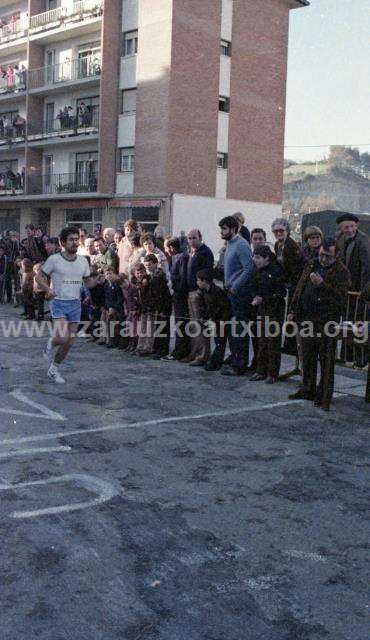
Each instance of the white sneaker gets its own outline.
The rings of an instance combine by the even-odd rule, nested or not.
[[[82,330],[79,333],[78,331],[77,337],[80,338],[87,339],[91,337],[91,335],[87,333]]]
[[[54,349],[55,349],[52,345],[52,338],[49,338],[49,339],[45,348],[43,354],[44,359],[48,362],[49,368],[52,364],[54,359]]]
[[[61,375],[57,367],[53,362],[49,368],[47,375],[49,379],[58,384],[64,384],[65,380]]]

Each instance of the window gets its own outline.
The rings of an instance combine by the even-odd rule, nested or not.
[[[44,191],[47,193],[52,193],[53,173],[54,164],[53,157],[52,155],[46,155],[44,158]]]
[[[86,152],[84,153],[76,153],[75,160],[75,170],[76,174],[75,176],[76,184],[81,187],[89,186],[89,190],[93,190],[93,185],[97,182],[98,166],[98,152]]]
[[[133,146],[129,148],[120,148],[120,172],[133,172],[134,170],[135,150]]]
[[[99,127],[99,118],[100,100],[100,96],[90,96],[92,97],[80,98],[76,99],[76,114],[79,116],[78,121],[81,126],[95,127],[95,128]],[[80,107],[84,104],[87,109],[83,116],[79,111]]]
[[[136,111],[136,89],[132,89],[128,90],[122,90],[122,106],[121,113],[124,115],[133,115]]]
[[[219,111],[229,113],[230,109],[230,98],[228,98],[223,96],[219,96]]]
[[[228,167],[228,154],[226,153],[218,153],[217,156],[217,167],[223,169],[227,169]]]
[[[140,224],[143,230],[153,233],[155,228],[159,223],[159,207],[123,207],[117,214],[117,228],[123,226],[124,222],[129,219],[133,219]]]
[[[137,54],[138,50],[138,30],[124,33],[124,47],[123,56],[129,56]]]
[[[90,234],[92,234],[98,224],[102,224],[102,209],[93,209],[88,208],[84,209],[67,209],[65,219],[66,225],[70,225],[84,228]]]
[[[19,110],[9,111],[0,113],[0,118],[2,118],[4,120],[9,119],[12,124],[13,122],[13,121],[19,114]]]
[[[18,160],[16,159],[12,159],[14,160],[10,160],[0,161],[0,173],[5,173],[9,170],[13,172],[13,173],[17,173],[18,171]]]
[[[229,42],[225,40],[221,40],[221,45],[220,47],[221,51],[221,55],[227,56],[230,57],[231,55],[231,42]]]
[[[55,104],[53,103],[47,103],[45,109],[45,128],[46,132],[50,132],[54,131],[55,127],[54,118],[55,108]]]

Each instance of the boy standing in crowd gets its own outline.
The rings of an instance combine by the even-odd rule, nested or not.
[[[257,317],[260,322],[261,334],[258,339],[258,349],[256,367],[256,372],[250,377],[250,381],[257,381],[264,380],[268,384],[273,384],[277,382],[280,370],[281,359],[282,325],[284,320],[286,289],[283,282],[283,274],[281,266],[275,261],[275,257],[268,245],[260,245],[255,248],[253,258],[256,268],[252,280],[252,287],[251,291],[253,299],[250,305],[257,309]],[[269,335],[270,331],[274,335]]]
[[[216,371],[220,370],[223,364],[227,342],[227,335],[228,328],[226,323],[231,319],[231,309],[227,294],[224,290],[214,284],[212,271],[206,270],[202,270],[197,273],[197,284],[203,298],[205,311],[205,320],[211,320],[215,325],[215,332],[214,336],[215,344],[215,348],[208,361],[205,366],[205,371]]]
[[[106,267],[105,275],[106,280],[104,286],[104,317],[107,328],[107,348],[115,348],[119,346],[120,342],[120,331],[123,318],[123,295],[121,286],[119,280],[119,276],[116,274],[114,266]]]

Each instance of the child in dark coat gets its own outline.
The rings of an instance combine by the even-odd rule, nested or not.
[[[156,360],[164,356],[168,353],[169,341],[169,319],[171,314],[172,300],[168,285],[166,276],[162,270],[158,268],[158,260],[156,254],[148,254],[144,259],[145,277],[136,270],[135,275],[139,283],[141,311],[141,335],[140,335],[137,349],[140,355],[145,356],[152,355]],[[155,338],[155,333],[158,328],[160,335]]]
[[[257,308],[257,314],[261,322],[261,335],[258,342],[257,370],[249,380],[254,381],[265,380],[269,385],[277,382],[279,374],[281,361],[281,342],[282,338],[281,331],[284,319],[286,290],[284,283],[283,271],[280,265],[276,262],[274,254],[266,244],[255,248],[253,258],[256,268],[252,281],[252,306]],[[274,324],[269,326],[269,322]]]
[[[33,292],[33,281],[34,279],[33,264],[31,260],[27,258],[22,259],[21,274],[21,292],[23,297],[24,311],[23,315],[26,319],[31,320],[35,320],[35,310]]]
[[[215,348],[208,361],[205,366],[206,371],[215,371],[220,370],[223,364],[227,342],[227,327],[226,323],[231,320],[231,308],[226,291],[214,284],[212,271],[206,270],[202,270],[197,272],[197,285],[202,294],[206,315],[205,320],[212,320],[215,324]]]
[[[107,348],[115,348],[119,346],[120,342],[120,331],[123,318],[123,294],[120,282],[119,277],[116,273],[114,265],[105,269],[105,276],[106,280],[104,286],[104,295],[105,299],[104,312],[105,319],[107,326]]]

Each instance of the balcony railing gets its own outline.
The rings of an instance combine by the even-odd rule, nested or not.
[[[101,75],[101,59],[99,55],[92,56],[71,60],[29,71],[29,90],[36,89],[46,86],[52,85],[98,77]]]
[[[93,172],[86,171],[80,174],[73,173],[61,174],[32,175],[28,177],[28,183],[27,192],[29,195],[44,194],[60,194],[88,193],[97,191],[97,175]]]
[[[27,71],[24,67],[23,71],[22,69],[15,70],[14,74],[7,74],[6,68],[0,68],[0,95],[7,94],[12,94],[25,91],[26,87],[27,79]]]
[[[84,20],[93,17],[99,17],[103,11],[103,0],[81,0],[77,2],[74,2],[71,7],[59,7],[55,9],[35,15],[30,18],[30,32],[32,33],[58,27],[67,23]]]
[[[0,126],[0,146],[13,144],[20,143],[24,142],[25,138],[26,125],[21,125],[14,126],[8,127]]]
[[[30,124],[27,131],[29,141],[33,141],[41,139],[47,139],[55,137],[66,137],[80,135],[86,135],[99,132],[99,106],[94,106],[83,114],[79,114],[78,116],[61,114],[55,119],[44,122],[41,126]]]
[[[21,18],[0,28],[0,45],[13,40],[23,37],[27,36],[28,28],[29,24],[27,19]]]

